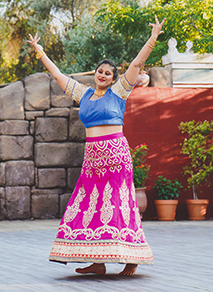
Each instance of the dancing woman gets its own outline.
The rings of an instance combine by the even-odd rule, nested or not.
[[[26,42],[33,45],[37,53],[37,56],[56,80],[60,87],[73,99],[80,105],[79,116],[86,129],[86,139],[84,159],[80,176],[66,209],[58,229],[57,235],[50,253],[49,260],[63,263],[74,262],[92,262],[91,266],[76,269],[76,272],[84,274],[88,273],[105,274],[106,270],[105,263],[125,263],[126,265],[120,275],[134,275],[138,264],[152,264],[153,260],[152,252],[145,238],[141,222],[140,215],[136,199],[133,181],[132,163],[128,143],[123,133],[123,123],[126,101],[136,82],[141,68],[151,52],[157,39],[158,35],[162,33],[162,29],[165,19],[160,23],[155,15],[155,22],[148,25],[152,27],[151,36],[135,58],[130,64],[123,77],[118,77],[118,71],[114,63],[107,59],[100,62],[95,70],[94,76],[96,85],[96,89],[83,85],[61,73],[55,65],[47,56],[38,42],[40,38],[36,35]]]

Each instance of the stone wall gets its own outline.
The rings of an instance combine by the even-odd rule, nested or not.
[[[49,74],[43,73],[37,73],[0,89],[0,220],[19,220],[32,218],[37,219],[59,218],[62,216],[80,173],[84,153],[85,133],[84,127],[78,116],[78,108],[74,101],[69,97],[65,95],[56,82]]]

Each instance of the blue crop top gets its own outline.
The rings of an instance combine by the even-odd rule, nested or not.
[[[129,95],[134,87],[134,85],[130,85],[124,75],[118,79],[118,81],[109,88],[106,92],[104,96],[96,100],[90,100],[90,99],[94,93],[95,89],[83,85],[72,79],[69,80],[65,93],[69,95],[80,104],[79,115],[80,118],[86,128],[101,125],[123,125],[123,120],[126,104],[126,100]]]
[[[123,120],[125,109],[126,104],[126,100],[119,97],[109,88],[103,97],[95,100],[89,100],[94,93],[95,89],[89,88],[84,94],[80,102],[79,116],[81,120],[85,126],[87,128],[99,125],[105,125],[109,124],[118,125],[123,125]]]

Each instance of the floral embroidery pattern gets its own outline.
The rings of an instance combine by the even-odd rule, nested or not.
[[[94,187],[93,191],[90,197],[90,201],[88,210],[84,212],[83,220],[82,224],[84,228],[81,228],[72,230],[68,223],[72,221],[80,210],[77,202],[82,201],[85,195],[85,194],[80,196],[80,191],[77,197],[82,199],[75,200],[72,206],[68,207],[65,213],[67,218],[64,218],[64,224],[60,225],[58,232],[64,232],[65,238],[76,239],[80,235],[85,235],[85,238],[87,241],[101,239],[102,234],[106,233],[111,234],[111,238],[117,240],[125,241],[128,235],[132,237],[133,242],[140,242],[143,235],[142,227],[135,231],[127,227],[120,230],[116,227],[108,225],[111,220],[112,220],[113,214],[114,205],[112,205],[110,200],[112,196],[113,189],[108,181],[104,189],[103,200],[103,204],[101,209],[100,220],[103,225],[99,226],[94,230],[90,228],[87,228],[89,224],[92,220],[94,214],[96,210],[97,199],[99,195],[96,187]],[[130,214],[130,209],[128,205],[129,192],[128,191],[125,180],[124,181],[120,189],[120,196],[122,202],[120,208],[126,225],[129,226]],[[72,213],[72,210],[76,212]],[[91,214],[88,212],[91,211]],[[69,215],[71,216],[69,219]]]
[[[116,207],[112,205],[110,200],[112,196],[111,194],[112,192],[112,188],[108,182],[105,188],[103,195],[103,205],[100,211],[101,211],[101,215],[100,218],[101,222],[105,225],[109,223],[111,220],[113,216],[113,208],[115,208]]]
[[[124,221],[127,226],[129,225],[130,218],[130,214],[129,199],[129,192],[127,188],[125,180],[124,181],[120,189],[119,188],[120,198],[122,202],[120,207]]]
[[[107,232],[108,233],[112,235],[112,238],[118,238],[119,236],[119,232],[118,228],[111,226],[108,225],[108,223],[112,220],[113,214],[113,209],[116,207],[112,205],[110,200],[112,196],[111,194],[113,191],[112,187],[110,185],[108,181],[107,183],[104,190],[103,197],[103,203],[102,207],[100,211],[101,211],[100,220],[105,225],[101,226],[94,231],[94,238],[97,239],[101,238],[101,235]]]
[[[68,222],[72,222],[79,212],[81,212],[80,208],[79,207],[80,203],[84,200],[83,199],[86,195],[86,193],[84,187],[82,186],[79,190],[79,191],[75,199],[73,204],[70,206],[68,206],[63,217],[64,223],[59,227],[57,235],[57,236],[62,230],[64,233],[65,238],[69,238],[72,233],[72,230],[69,225],[68,227]]]
[[[80,211],[81,213],[81,210],[79,208],[80,203],[84,200],[83,199],[86,195],[83,185],[79,190],[79,191],[74,201],[73,205],[67,207],[66,211],[64,215],[64,222],[68,222],[73,221],[73,220]]]
[[[91,221],[94,215],[94,213],[98,212],[96,211],[96,207],[97,201],[99,195],[96,185],[95,185],[91,195],[90,196],[90,200],[89,207],[87,211],[84,211],[83,221],[82,222],[84,227],[87,228]]]

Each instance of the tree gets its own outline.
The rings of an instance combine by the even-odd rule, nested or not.
[[[93,13],[101,1],[93,0],[88,3],[87,1],[73,0],[54,1],[19,0],[5,0],[4,2],[5,11],[1,17],[0,15],[0,22],[2,25],[0,29],[3,33],[1,35],[2,41],[0,47],[0,66],[1,70],[0,75],[0,83],[15,81],[24,77],[27,75],[40,71],[45,71],[45,69],[41,62],[35,58],[35,51],[25,42],[29,33],[34,34],[38,32],[41,37],[41,43],[49,57],[55,62],[58,62],[63,58],[64,52],[62,40],[66,37],[66,33],[70,28],[73,29],[82,18],[83,12]],[[54,20],[58,17],[60,19],[66,19],[66,21],[61,21],[60,25],[56,26]]]
[[[181,122],[179,128],[186,137],[181,144],[181,153],[188,156],[189,162],[184,168],[184,175],[188,175],[187,182],[189,188],[192,188],[193,194],[193,199],[198,199],[197,191],[197,187],[204,183],[208,183],[210,174],[213,172],[213,121],[208,121],[206,120],[202,122],[201,121],[197,122],[196,124],[194,120],[187,122]]]
[[[160,35],[155,46],[146,63],[149,67],[160,65],[162,56],[166,54],[168,49],[168,40],[172,37],[176,38],[179,52],[184,52],[186,48],[186,43],[189,39],[194,42],[193,51],[200,53],[211,53],[213,49],[213,18],[211,17],[213,8],[213,0],[154,0],[145,6],[140,6],[137,0],[103,1],[93,0],[89,1],[83,0],[51,0],[5,0],[6,10],[0,21],[1,42],[0,47],[0,82],[11,82],[38,71],[45,71],[41,62],[36,59],[34,50],[25,43],[28,33],[33,34],[37,31],[41,37],[41,43],[50,58],[59,65],[60,69],[67,73],[92,70],[101,58],[109,57],[118,65],[124,61],[129,62],[133,59],[149,37],[151,29],[148,22],[154,22],[154,14],[161,20],[166,16],[167,20],[163,27],[164,33]],[[60,25],[55,25],[58,18]]]
[[[191,40],[194,44],[193,48],[195,52],[202,53],[208,53],[212,52],[213,28],[213,21],[212,17],[213,7],[213,0],[178,0],[170,1],[166,4],[164,4],[165,1],[160,0],[156,0],[149,5],[149,9],[153,9],[155,13],[161,14],[167,18],[167,24],[165,28],[165,32],[166,38],[174,37],[177,41],[179,49],[181,52],[185,51],[185,45],[188,40]]]
[[[69,30],[67,33],[67,36],[63,43],[64,44],[65,54],[63,59],[59,65],[63,72],[68,74],[73,73],[93,70],[100,60],[104,58],[108,58],[113,60],[116,64],[120,64],[123,60],[123,56],[125,56],[124,44],[122,34],[118,35],[106,29],[103,23],[95,23],[93,17],[92,19],[89,15],[82,25]]]
[[[137,4],[123,7],[119,1],[112,0],[105,3],[97,13],[99,20],[105,22],[108,28],[117,33],[121,33],[124,35],[126,43],[132,37],[140,39],[144,39],[150,32],[148,26],[149,22],[153,22],[155,14],[161,21],[164,17],[168,18],[163,28],[164,34],[160,35],[156,45],[147,61],[150,66],[161,64],[161,57],[167,53],[168,46],[167,45],[168,40],[172,37],[176,39],[178,44],[177,47],[180,52],[184,52],[186,48],[185,44],[190,39],[194,44],[193,48],[195,52],[202,53],[208,53],[212,52],[213,46],[213,20],[212,16],[213,8],[213,0],[173,0],[173,1],[157,0],[150,2],[147,6],[141,7]]]
[[[40,31],[46,31],[45,37],[51,39],[50,45],[48,47],[57,39],[56,35],[51,34],[50,27],[49,19],[46,21],[40,22],[31,6],[29,1],[17,0],[18,1],[11,0],[7,0],[5,6],[5,11],[1,20],[3,23],[3,28],[7,33],[4,34],[4,42],[2,46],[1,59],[1,67],[0,82],[9,82],[17,80],[22,78],[29,73],[33,73],[37,71],[43,70],[43,66],[35,58],[35,52],[31,50],[24,50],[25,46],[25,41],[28,37],[28,33],[35,34],[36,28]]]
[[[116,30],[116,22],[114,27],[110,26],[105,18],[101,13],[108,4],[103,4],[103,7],[98,12],[98,13],[91,17],[88,16],[82,24],[74,29],[68,31],[66,39],[64,40],[65,56],[64,60],[60,63],[60,67],[63,67],[63,71],[67,73],[71,73],[82,71],[93,70],[99,61],[104,58],[108,58],[114,61],[118,65],[126,60],[131,60],[135,57],[139,50],[145,42],[144,38],[133,38],[131,31],[127,33],[126,30],[122,31]],[[139,7],[136,1],[123,1],[119,4],[117,0],[115,6],[109,17],[114,18],[117,10],[122,19],[123,11],[119,11],[120,8],[129,10],[129,14],[133,10]],[[144,24],[142,24],[143,29],[144,31]]]
[[[61,29],[63,29],[66,31],[71,28],[75,28],[81,20],[83,16],[88,14],[93,15],[97,10],[101,4],[105,0],[92,0],[88,1],[84,0],[44,0],[40,1],[34,0],[32,2],[32,6],[35,11],[42,19],[46,19],[48,15],[60,21],[61,25]]]

